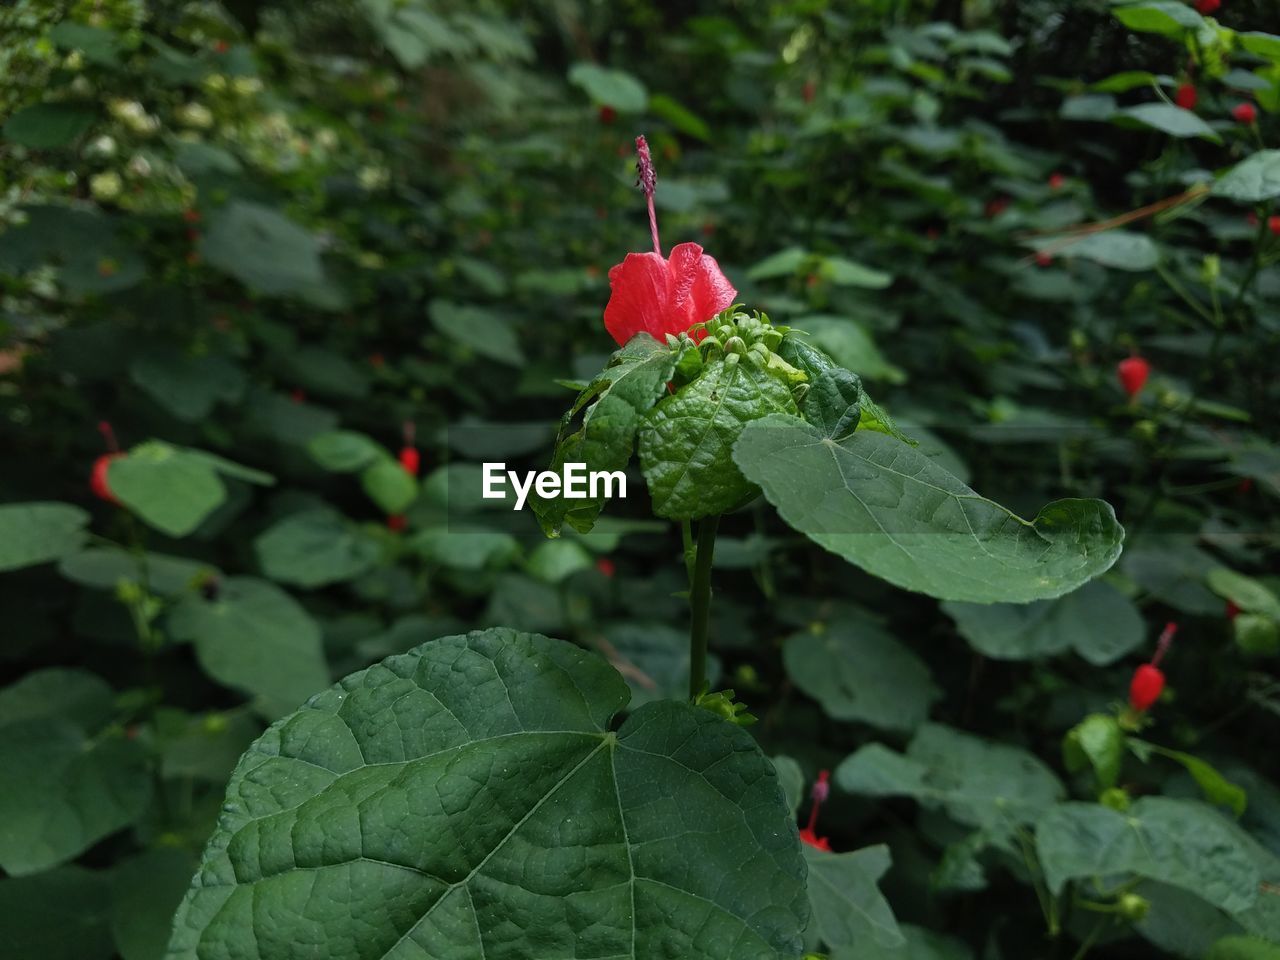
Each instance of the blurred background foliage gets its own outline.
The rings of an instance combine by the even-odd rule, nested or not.
[[[820,828],[838,851],[886,842],[893,864],[875,889],[880,863],[842,861],[810,939],[839,957],[1068,957],[1082,946],[1102,956],[1263,957],[1280,935],[1280,803],[1274,746],[1280,727],[1276,390],[1280,241],[1270,201],[1208,195],[1196,186],[1276,141],[1280,91],[1280,16],[1271,0],[1227,0],[1212,20],[1188,27],[1182,2],[1137,4],[1127,20],[1104,0],[717,3],[332,0],[310,3],[16,0],[0,12],[0,705],[0,957],[157,959],[235,759],[262,728],[337,676],[436,636],[494,623],[570,638],[611,658],[643,699],[682,695],[687,676],[679,533],[647,519],[639,477],[591,535],[544,541],[532,517],[480,499],[479,462],[541,469],[572,386],[598,371],[613,346],[601,325],[610,265],[649,245],[631,145],[640,132],[654,145],[663,243],[698,241],[717,257],[747,305],[800,328],[865,381],[923,448],[981,492],[1025,514],[1057,496],[1102,496],[1116,505],[1129,535],[1114,573],[1065,599],[1019,607],[940,604],[893,589],[811,547],[758,507],[726,519],[717,558],[714,638],[720,681],[748,702],[791,790],[845,759]],[[1222,787],[1185,762],[1138,757],[1110,787],[1218,805],[1240,821],[1257,899],[1242,908],[1195,889],[1230,868],[1205,850],[1114,870],[1133,879],[1046,910],[1046,869],[1028,850],[1033,819],[1063,797],[1100,798],[1089,764],[1065,767],[1060,741],[1087,714],[1112,708],[1165,620],[1181,622],[1152,739],[1213,762]],[[930,790],[890,784],[871,762],[906,743]],[[1150,383],[1131,403],[1116,381],[1116,363],[1134,353],[1152,363]],[[872,919],[851,931],[833,921],[857,904]],[[1137,211],[1105,233],[1066,234]],[[420,450],[420,475],[398,460],[404,446]],[[1184,85],[1196,90],[1194,111],[1173,105]],[[1256,103],[1256,124],[1231,114]]]

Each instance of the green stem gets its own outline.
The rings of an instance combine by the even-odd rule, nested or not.
[[[690,639],[690,698],[695,699],[701,694],[706,683],[706,665],[708,650],[708,635],[711,592],[711,573],[719,515],[714,515],[699,521],[697,543],[690,589],[691,622]]]

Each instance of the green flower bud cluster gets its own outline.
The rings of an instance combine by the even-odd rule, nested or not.
[[[704,363],[722,357],[727,365],[732,366],[745,360],[753,366],[777,376],[793,386],[805,383],[807,375],[781,358],[776,352],[790,328],[783,326],[774,326],[766,315],[756,311],[749,315],[735,306],[728,309],[707,322],[695,325],[686,336],[696,340],[698,333],[706,334],[697,345]]]

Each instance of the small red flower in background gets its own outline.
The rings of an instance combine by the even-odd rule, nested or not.
[[[182,219],[189,224],[193,224],[201,222],[202,216],[198,210],[193,208],[188,208],[182,212]]]
[[[1066,178],[1060,172],[1055,172],[1049,177],[1048,184],[1051,190],[1059,190],[1066,184]]]
[[[1171,622],[1166,625],[1159,638],[1156,651],[1151,661],[1136,668],[1130,683],[1129,700],[1131,708],[1139,713],[1145,712],[1157,701],[1164,689],[1165,677],[1158,664],[1165,654],[1178,628],[1177,623]]]
[[[613,578],[616,573],[616,565],[612,559],[602,556],[597,559],[595,564],[596,568],[601,574],[607,578]]]
[[[213,48],[216,53],[221,54],[225,54],[229,51],[230,47],[227,41],[223,40],[219,40],[214,43]]]
[[[306,392],[301,388],[294,388],[290,393],[290,399],[297,404],[301,404],[305,402],[307,398]]]
[[[1197,11],[1203,15],[1208,15],[1217,11],[1221,6],[1221,0],[1196,0],[1195,7]]]
[[[1198,93],[1194,85],[1187,83],[1182,83],[1177,89],[1175,93],[1174,100],[1177,106],[1187,110],[1193,110],[1197,104],[1198,100]]]
[[[622,262],[609,270],[611,296],[604,312],[604,322],[607,330],[620,346],[639,333],[646,332],[662,342],[668,334],[676,335],[686,332],[695,324],[706,321],[733,304],[737,292],[724,275],[715,259],[705,253],[699,244],[691,242],[675,245],[669,258],[662,257],[654,205],[656,177],[647,143],[642,135],[636,139],[639,181],[646,194],[654,253],[628,253]]]
[[[1233,601],[1228,599],[1225,606],[1225,617],[1230,621],[1234,621],[1241,611],[1238,605]]]
[[[1246,477],[1241,480],[1237,488],[1237,492],[1241,494],[1247,494],[1252,491],[1254,483],[1252,478]]]
[[[1267,220],[1268,229],[1272,235],[1280,236],[1280,215],[1272,215]]]
[[[402,514],[391,514],[386,519],[386,524],[388,529],[393,532],[398,533],[406,529],[407,523],[406,517]]]
[[[815,81],[811,79],[805,82],[802,91],[802,96],[805,103],[812,103],[816,96],[817,86]]]
[[[1251,125],[1257,121],[1257,109],[1252,103],[1246,102],[1238,105],[1231,112],[1232,117],[1239,123],[1247,125]]]
[[[105,420],[98,423],[98,430],[110,451],[96,458],[92,466],[90,480],[90,489],[93,494],[106,502],[119,505],[119,501],[109,487],[108,474],[111,462],[124,456],[119,450],[117,441],[111,424]]]
[[[994,218],[1005,211],[1009,207],[1011,200],[1007,197],[999,197],[988,201],[984,209],[985,214],[987,218]]]
[[[816,836],[816,825],[822,803],[829,797],[830,789],[829,781],[830,775],[829,770],[821,770],[811,790],[812,806],[807,826],[798,831],[801,841],[817,849],[828,852],[832,850],[828,838]]]
[[[408,474],[415,477],[419,474],[421,463],[420,453],[414,444],[416,428],[412,420],[407,420],[402,425],[403,445],[397,457],[401,466]]]
[[[598,113],[599,121],[604,125],[611,125],[615,122],[617,115],[616,109],[608,105],[602,105],[599,109]]]
[[[1150,363],[1140,356],[1133,356],[1121,361],[1117,366],[1117,377],[1122,387],[1131,400],[1136,398],[1145,385],[1149,377],[1150,369]]]
[[[1049,267],[1053,262],[1053,258],[1051,254],[1044,251],[1040,251],[1035,256],[1036,263],[1041,267]]]

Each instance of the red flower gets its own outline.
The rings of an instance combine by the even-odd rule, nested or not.
[[[1036,263],[1042,267],[1047,267],[1051,265],[1053,261],[1053,258],[1051,254],[1045,251],[1040,251],[1035,256]]]
[[[598,110],[599,121],[604,125],[612,125],[616,119],[617,115],[616,109],[608,105],[602,105]]]
[[[406,445],[400,450],[398,459],[400,464],[405,471],[413,476],[418,476],[420,469],[420,453],[415,447]]]
[[[1280,215],[1274,215],[1269,217],[1267,223],[1269,231],[1274,235],[1280,236]]]
[[[1187,110],[1193,110],[1197,104],[1198,100],[1198,93],[1194,85],[1187,83],[1182,83],[1177,89],[1175,93],[1174,100],[1177,106]]]
[[[1257,116],[1257,109],[1252,103],[1247,102],[1237,105],[1231,112],[1232,117],[1239,123],[1247,125],[1251,125],[1256,122]]]
[[[799,835],[802,842],[822,851],[831,852],[832,850],[828,839],[824,837],[818,837],[812,829],[806,827],[799,830]]]
[[[595,566],[600,573],[607,578],[613,578],[616,573],[616,566],[613,560],[607,557],[601,557],[597,559]]]
[[[994,218],[1005,211],[1009,207],[1011,200],[1006,197],[999,197],[988,201],[985,207],[985,214],[987,218]]]
[[[646,332],[662,342],[667,334],[682,334],[695,324],[708,320],[734,303],[737,291],[724,275],[715,259],[704,253],[700,244],[689,242],[674,247],[668,260],[655,253],[628,253],[623,262],[609,269],[611,296],[604,313],[605,327],[620,346],[640,332]]]
[[[1137,712],[1145,712],[1156,702],[1164,689],[1165,677],[1160,669],[1150,664],[1142,664],[1135,670],[1130,685],[1129,698],[1131,707]]]
[[[802,96],[805,103],[812,103],[816,96],[817,86],[815,81],[811,79],[805,82],[802,91]]]
[[[386,523],[387,527],[390,531],[398,533],[403,531],[407,525],[407,521],[405,516],[401,514],[391,514],[386,519]]]
[[[119,501],[110,489],[108,481],[108,472],[111,462],[123,456],[123,454],[117,452],[100,455],[93,463],[90,480],[90,488],[92,493],[106,502],[118,505]]]
[[[1117,366],[1117,375],[1123,389],[1131,399],[1136,398],[1147,382],[1150,371],[1150,365],[1147,360],[1139,356],[1133,356],[1121,361]]]
[[[1158,700],[1165,686],[1165,676],[1159,668],[1159,663],[1167,651],[1178,628],[1176,623],[1168,622],[1158,639],[1156,651],[1151,661],[1136,668],[1130,683],[1129,700],[1131,708],[1138,713],[1145,712]]]
[[[1203,15],[1208,15],[1217,11],[1221,6],[1221,0],[1196,0],[1195,7],[1197,11]]]
[[[1055,172],[1049,177],[1048,184],[1051,190],[1059,190],[1065,185],[1066,179],[1060,172]]]
[[[831,852],[831,847],[827,838],[816,836],[816,825],[821,806],[829,796],[830,790],[829,780],[830,774],[828,770],[821,770],[811,790],[812,806],[807,826],[799,831],[801,841],[820,850]]]
[[[1228,598],[1225,608],[1225,617],[1230,621],[1234,621],[1241,611],[1237,604]]]
[[[201,222],[202,216],[198,210],[193,208],[189,208],[183,211],[182,216],[183,220],[187,223],[192,224]]]

